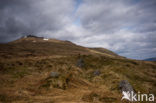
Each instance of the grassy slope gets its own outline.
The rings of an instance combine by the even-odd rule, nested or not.
[[[91,49],[78,46],[67,41],[60,41],[52,39],[48,41],[44,41],[40,39],[30,38],[21,39],[11,43],[7,44],[1,44],[0,49],[0,97],[0,101],[6,103],[14,102],[19,103],[35,103],[33,102],[42,103],[93,103],[120,103],[121,94],[118,88],[118,85],[121,80],[127,80],[131,83],[135,90],[144,93],[156,93],[156,62],[151,62],[139,61],[126,59],[104,49]],[[80,57],[84,59],[85,65],[82,69],[76,66],[77,61]],[[55,71],[62,73],[59,78],[49,78],[50,72]],[[102,73],[98,76],[93,75],[93,72],[98,69]],[[78,55],[81,54],[81,56]]]

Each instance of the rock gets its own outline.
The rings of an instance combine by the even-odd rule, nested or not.
[[[122,80],[119,84],[119,87],[123,93],[123,91],[128,92],[132,92],[133,91],[134,93],[134,90],[130,83],[126,80]]]
[[[50,77],[54,78],[58,78],[60,75],[60,73],[56,72],[51,72]]]
[[[99,76],[100,75],[100,71],[99,70],[95,70],[97,71],[93,71],[95,72],[93,73],[95,76]]]
[[[84,66],[84,61],[81,57],[77,62],[77,66],[81,68],[85,67]]]

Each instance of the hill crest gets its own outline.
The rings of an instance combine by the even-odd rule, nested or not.
[[[58,39],[49,38],[39,37],[31,35],[29,35],[24,37],[23,37],[14,41],[10,42],[6,44],[0,44],[1,45],[0,50],[1,53],[0,54],[2,57],[6,56],[11,57],[9,56],[15,57],[35,56],[43,56],[60,55],[80,55],[78,54],[84,55],[88,55],[92,54],[97,55],[101,55],[109,57],[122,58],[113,52],[108,50],[104,48],[89,48],[78,45],[75,44],[69,41],[57,40]],[[12,49],[11,51],[9,50]]]

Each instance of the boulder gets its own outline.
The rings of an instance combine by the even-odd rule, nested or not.
[[[122,93],[124,91],[127,92],[132,92],[133,91],[134,93],[134,90],[130,83],[126,80],[122,80],[119,84],[119,89],[120,87]]]
[[[77,65],[79,68],[83,68],[84,66],[84,61],[81,57],[79,60],[78,58]]]
[[[60,75],[60,73],[56,72],[51,72],[50,77],[54,78],[58,78]]]
[[[99,70],[95,70],[93,74],[96,76],[99,76],[100,75],[100,71]]]

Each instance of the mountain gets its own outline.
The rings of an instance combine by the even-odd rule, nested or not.
[[[156,61],[156,56],[155,58],[150,58],[144,60],[146,61]]]
[[[5,103],[121,103],[122,93],[119,85],[121,81],[128,81],[135,91],[139,91],[142,93],[151,93],[156,94],[156,64],[155,62],[134,60],[125,58],[120,56],[113,52],[104,48],[89,48],[77,45],[69,41],[65,41],[54,39],[49,39],[41,37],[31,36],[26,36],[28,37],[23,37],[15,41],[4,44],[0,44],[0,102]],[[124,103],[127,101],[122,101]]]
[[[68,41],[64,41],[53,39],[48,39],[41,37],[37,37],[33,36],[29,35],[31,36],[21,38],[15,41],[5,44],[0,44],[0,51],[3,53],[0,53],[0,57],[8,58],[17,57],[26,57],[45,56],[62,55],[77,55],[79,54],[84,55],[95,54],[107,56],[111,57],[115,57],[122,58],[122,57],[110,51],[103,48],[87,48],[71,43],[73,42]]]

